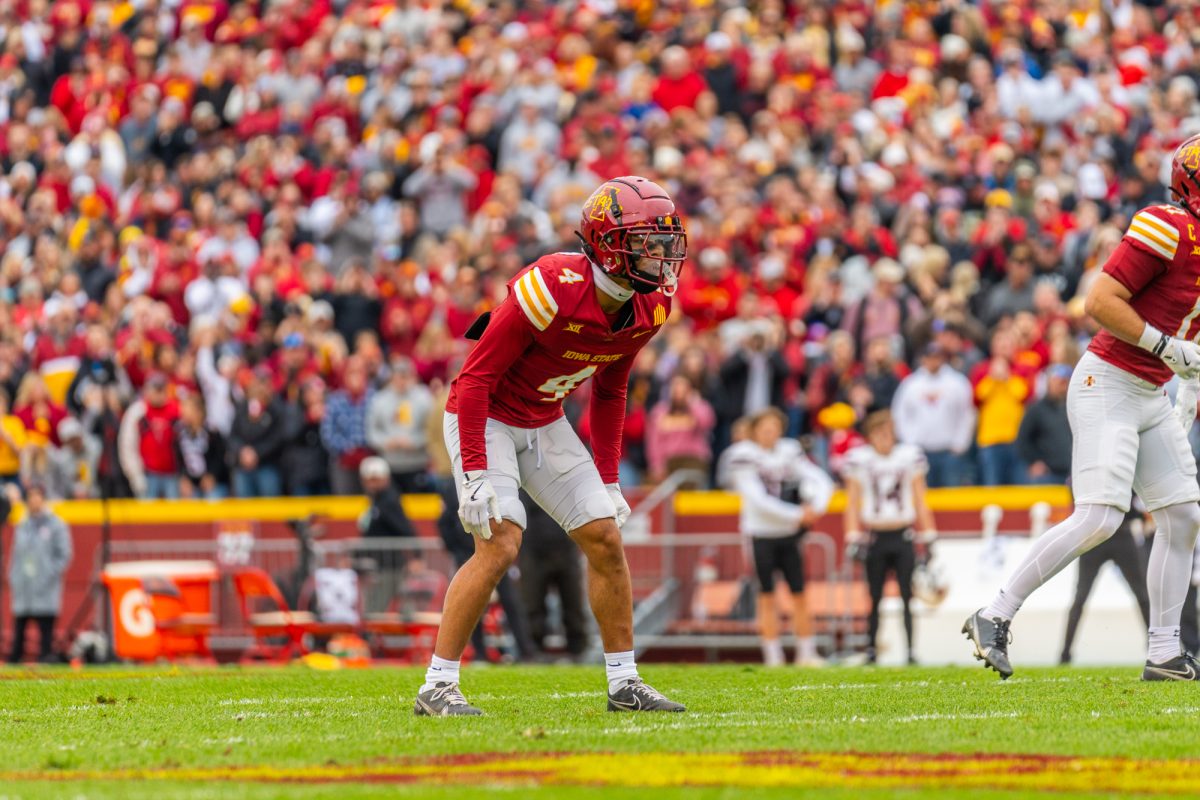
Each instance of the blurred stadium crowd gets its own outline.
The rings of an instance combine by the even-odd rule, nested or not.
[[[404,490],[423,488],[445,386],[469,345],[462,336],[477,315],[504,297],[508,278],[543,253],[573,249],[581,201],[606,177],[640,173],[669,188],[687,219],[691,252],[670,323],[634,368],[622,482],[654,482],[680,466],[710,467],[742,415],[775,404],[835,472],[865,410],[893,405],[900,435],[930,452],[932,485],[1063,480],[1066,375],[1092,332],[1080,299],[1137,208],[1165,200],[1163,158],[1200,124],[1197,102],[1197,11],[1189,5],[1101,0],[886,2],[456,2],[437,0],[13,0],[0,5],[0,413],[0,476],[42,483],[56,496],[356,492],[359,463],[373,451],[383,455]]]

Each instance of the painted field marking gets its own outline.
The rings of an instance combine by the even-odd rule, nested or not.
[[[359,765],[196,767],[145,769],[26,771],[0,772],[0,785],[9,781],[215,781],[232,782],[379,783],[403,785],[482,785],[503,787],[541,785],[655,788],[690,786],[897,789],[913,787],[970,790],[1038,791],[1185,795],[1192,792],[1200,760],[1166,760],[1005,754],[821,753],[768,751],[739,753],[545,753],[486,754],[371,762]]]

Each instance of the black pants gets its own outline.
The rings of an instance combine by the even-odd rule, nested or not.
[[[429,492],[429,475],[423,470],[409,472],[391,472],[392,483],[401,494],[415,494]]]
[[[871,651],[875,650],[879,621],[879,610],[888,573],[894,574],[903,603],[903,614],[909,655],[912,656],[913,640],[913,621],[911,612],[912,584],[915,565],[915,553],[910,530],[903,529],[892,531],[874,531],[865,559],[865,569],[871,601],[871,606],[868,619],[868,638]]]
[[[520,557],[521,571],[521,593],[528,616],[531,637],[536,646],[543,647],[547,632],[547,596],[551,590],[556,590],[561,603],[562,619],[568,653],[578,656],[587,648],[588,636],[583,596],[584,583],[578,550],[572,544],[568,550],[560,548],[539,553],[531,548],[523,549]]]
[[[791,592],[795,595],[804,591],[804,567],[800,547],[801,533],[780,537],[752,537],[752,544],[755,569],[761,592],[768,595],[775,590],[775,572],[781,572]]]
[[[439,534],[458,569],[474,554],[473,537],[464,530],[458,516],[458,499],[453,477],[437,477],[434,482],[443,503],[443,511],[438,521]],[[535,651],[529,632],[518,588],[510,574],[504,574],[496,588],[498,597],[515,644],[517,659],[527,659],[533,656]],[[487,660],[487,649],[482,624],[477,624],[472,632],[471,641],[478,658]]]
[[[1065,662],[1071,660],[1071,651],[1083,610],[1094,583],[1102,567],[1110,560],[1117,565],[1130,588],[1139,606],[1144,623],[1149,623],[1149,602],[1146,576],[1147,564],[1130,528],[1131,516],[1127,516],[1113,536],[1079,557],[1079,571],[1074,600],[1069,612],[1061,660]]]
[[[520,495],[527,517],[519,558],[520,572],[520,588],[532,642],[541,650],[545,650],[545,638],[548,632],[547,596],[554,589],[559,596],[564,634],[569,654],[579,656],[587,649],[589,639],[588,624],[584,608],[584,581],[579,548],[551,516],[522,491]]]
[[[52,654],[53,646],[53,631],[57,617],[53,615],[27,615],[15,617],[12,647],[8,659],[8,663],[13,664],[19,663],[23,657],[25,634],[28,623],[32,621],[37,624],[40,635],[40,657],[44,660]]]

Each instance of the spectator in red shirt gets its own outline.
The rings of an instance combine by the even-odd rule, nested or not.
[[[56,297],[52,302],[48,302],[46,310],[49,323],[44,333],[36,339],[33,354],[33,366],[40,372],[55,403],[62,404],[65,400],[67,390],[86,351],[86,343],[83,335],[76,330],[77,315],[73,305]]]
[[[912,63],[911,50],[911,44],[902,39],[896,38],[889,43],[887,66],[885,70],[879,75],[871,94],[872,100],[897,96],[909,85],[909,73]]]
[[[41,376],[35,372],[28,372],[20,382],[13,405],[12,413],[21,420],[25,427],[27,444],[37,447],[44,447],[49,444],[60,446],[57,432],[59,423],[68,415],[63,405],[55,402]]]
[[[794,283],[790,280],[789,267],[784,255],[779,252],[768,252],[759,260],[756,270],[755,292],[762,297],[767,298],[773,303],[779,314],[786,319],[795,317],[800,304],[801,292],[797,287],[798,282]]]
[[[702,75],[692,67],[691,57],[685,49],[679,46],[672,46],[664,50],[661,57],[662,73],[651,96],[661,108],[669,113],[678,108],[694,108],[698,97],[707,90],[707,85]]]
[[[693,320],[697,332],[708,330],[735,316],[741,291],[737,276],[730,267],[728,255],[720,248],[713,246],[701,251],[698,260],[699,269],[684,275],[678,295],[678,301],[684,314]]]
[[[1075,226],[1073,215],[1062,209],[1060,191],[1053,182],[1043,182],[1034,189],[1034,198],[1035,202],[1033,210],[1034,223],[1042,234],[1050,236],[1057,243],[1061,243],[1064,238]]]
[[[988,193],[985,200],[986,210],[982,223],[976,228],[972,243],[975,249],[973,260],[979,269],[981,279],[985,286],[996,282],[1005,276],[1010,253],[1015,245],[1026,239],[1026,227],[1024,221],[1012,214],[1012,196],[1007,190],[997,189]]]
[[[178,466],[176,460],[175,429],[180,415],[178,403],[171,395],[167,376],[156,371],[148,377],[141,398],[126,410],[119,433],[119,445],[121,465],[137,497],[145,499],[177,499],[180,494]]]

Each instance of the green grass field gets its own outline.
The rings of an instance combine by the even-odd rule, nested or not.
[[[1200,699],[1190,684],[1141,684],[1136,669],[1025,669],[1005,684],[981,669],[842,669],[812,670],[650,665],[641,670],[650,682],[690,707],[685,715],[610,714],[604,711],[603,674],[599,667],[467,668],[463,689],[488,715],[473,719],[414,719],[410,702],[422,672],[410,669],[316,672],[305,668],[180,670],[0,670],[0,799],[56,797],[169,798],[476,797],[484,787],[512,797],[575,798],[652,795],[656,798],[768,797],[905,798],[1008,798],[1029,796],[1110,797],[1144,793],[1189,795],[1200,771]]]

